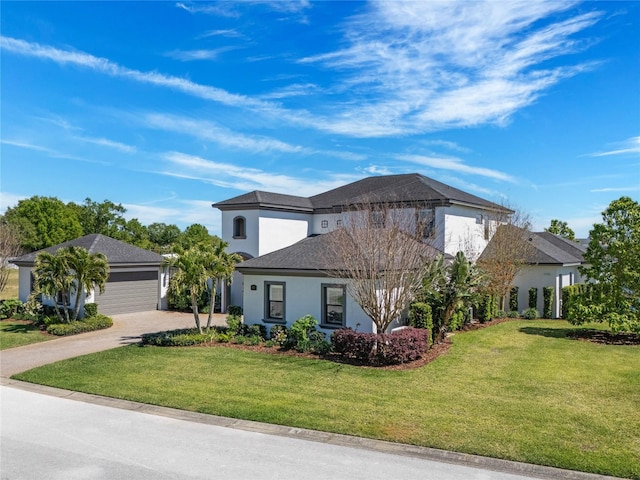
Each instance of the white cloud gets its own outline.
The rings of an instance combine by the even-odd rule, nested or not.
[[[478,175],[496,180],[516,183],[516,179],[510,175],[499,171],[482,167],[476,167],[464,164],[461,159],[453,157],[441,157],[417,155],[397,155],[397,159],[437,169],[454,171],[466,174]]]
[[[63,159],[106,165],[110,163],[93,159],[89,159],[60,152],[56,150],[26,142],[20,141],[15,141],[3,139],[0,143],[12,146],[41,152],[52,158]]]
[[[29,198],[28,196],[16,194],[9,192],[3,191],[0,192],[0,214],[4,214],[9,207],[15,207],[19,201],[24,199]]]
[[[209,50],[205,49],[191,50],[173,50],[166,53],[165,55],[171,58],[182,61],[212,60],[216,59],[223,53],[237,49],[237,47],[227,46]]]
[[[212,161],[200,157],[177,152],[168,152],[162,156],[168,164],[168,169],[156,173],[182,178],[200,180],[216,186],[244,191],[260,190],[302,196],[306,197],[332,189],[363,177],[343,174],[327,174],[326,179],[320,179],[317,170],[314,178],[303,178],[268,172],[257,168],[241,166],[229,163]]]
[[[127,153],[136,153],[136,147],[128,145],[118,142],[103,138],[83,137],[73,137],[76,139],[81,141],[90,143],[101,146],[105,146],[111,148]]]
[[[640,193],[640,185],[636,185],[635,187],[608,187],[593,189],[590,190],[590,192],[595,193],[618,192],[631,192]]]
[[[619,148],[612,150],[607,151],[588,154],[588,156],[596,157],[609,156],[619,155],[636,154],[640,154],[640,136],[635,136],[637,137],[632,137],[623,142],[618,143]]]

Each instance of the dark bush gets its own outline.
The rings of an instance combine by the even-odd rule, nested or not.
[[[543,288],[543,318],[551,319],[553,315],[553,307],[554,287],[549,286]]]
[[[524,318],[530,320],[536,319],[540,317],[540,315],[537,309],[533,308],[530,308],[523,311],[522,316]]]
[[[267,333],[266,326],[262,324],[255,324],[248,326],[245,328],[246,332],[246,336],[255,336],[260,337],[264,341],[267,337]]]
[[[333,351],[347,358],[353,358],[374,365],[388,365],[405,363],[418,359],[428,350],[430,343],[430,333],[426,329],[406,328],[389,334],[358,333],[350,329],[340,329],[333,332],[331,339]]]
[[[84,305],[84,317],[93,317],[97,315],[98,313],[98,305],[95,303],[88,303]]]
[[[497,316],[498,310],[498,297],[495,295],[483,295],[480,300],[478,306],[478,318],[482,324],[490,321]]]
[[[514,310],[507,312],[507,316],[510,318],[518,318],[519,316],[519,312]]]
[[[175,282],[171,280],[167,294],[168,306],[170,310],[173,310],[185,312],[191,312],[192,308],[189,288],[182,288]],[[205,289],[197,299],[198,310],[201,312],[209,305],[209,292]]]
[[[515,286],[511,288],[509,298],[509,307],[510,311],[519,311],[518,297],[519,287]]]
[[[228,326],[227,331],[231,336],[241,336],[245,335],[246,331],[246,327],[243,323],[241,317],[233,315],[228,315],[226,318],[226,322]]]
[[[433,328],[432,309],[430,305],[426,303],[421,302],[417,302],[410,305],[409,316],[409,323],[412,327],[432,330]]]
[[[532,309],[530,308],[536,309],[537,307],[538,289],[535,287],[533,287],[529,289],[529,300],[528,305],[530,309]]]
[[[96,330],[105,329],[111,327],[113,323],[112,319],[104,315],[97,315],[93,317],[88,317],[82,320],[68,323],[55,323],[47,326],[47,332],[53,335],[62,336],[74,335],[77,334]]]
[[[22,303],[19,299],[15,298],[12,298],[4,300],[0,303],[0,319],[9,318],[13,318],[17,314],[19,310],[22,305]]]
[[[497,318],[503,318],[507,317],[507,312],[503,311],[504,310],[499,310],[497,314]]]
[[[228,314],[234,316],[242,316],[243,312],[243,308],[241,306],[235,305],[230,305],[228,308]]]

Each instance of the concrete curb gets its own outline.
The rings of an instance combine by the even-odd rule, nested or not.
[[[0,381],[1,385],[41,394],[110,407],[198,423],[253,432],[362,449],[384,453],[411,457],[513,474],[529,476],[542,479],[567,480],[612,480],[618,477],[606,476],[531,464],[417,446],[291,427],[223,417],[134,402],[96,395],[70,391],[57,388],[23,382],[2,377]]]

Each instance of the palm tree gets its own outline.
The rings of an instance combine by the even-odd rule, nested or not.
[[[236,253],[229,253],[224,250],[228,247],[228,243],[216,238],[211,248],[205,255],[208,273],[211,278],[210,305],[206,328],[207,332],[210,329],[214,308],[216,293],[216,286],[218,281],[225,281],[228,285],[232,281],[235,264],[242,261],[242,257]]]
[[[186,251],[168,258],[164,263],[178,270],[171,280],[180,289],[184,289],[188,290],[190,294],[191,306],[194,316],[196,327],[202,334],[202,328],[200,322],[198,308],[198,299],[202,292],[207,290],[207,283],[210,276],[209,272],[206,266],[207,262],[206,256],[200,247],[194,247]]]
[[[101,253],[89,253],[86,249],[81,247],[71,246],[63,253],[66,258],[67,264],[70,269],[75,282],[76,298],[71,320],[77,319],[79,312],[81,300],[85,292],[98,288],[100,293],[104,293],[105,285],[109,275],[109,267],[107,257]]]
[[[42,294],[53,298],[53,303],[54,309],[61,323],[69,320],[68,304],[69,296],[74,284],[74,279],[69,269],[63,247],[56,254],[52,254],[45,251],[38,253],[35,263],[34,272],[35,277],[34,286],[35,291]],[[58,305],[58,295],[60,295],[62,301],[64,317]]]

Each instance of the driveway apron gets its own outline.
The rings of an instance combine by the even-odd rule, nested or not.
[[[12,375],[40,366],[66,359],[110,349],[139,342],[141,334],[195,326],[193,314],[164,311],[150,311],[118,315],[113,316],[113,327],[106,329],[47,341],[0,351],[0,377],[8,378]],[[225,325],[226,314],[214,314],[213,325]]]

